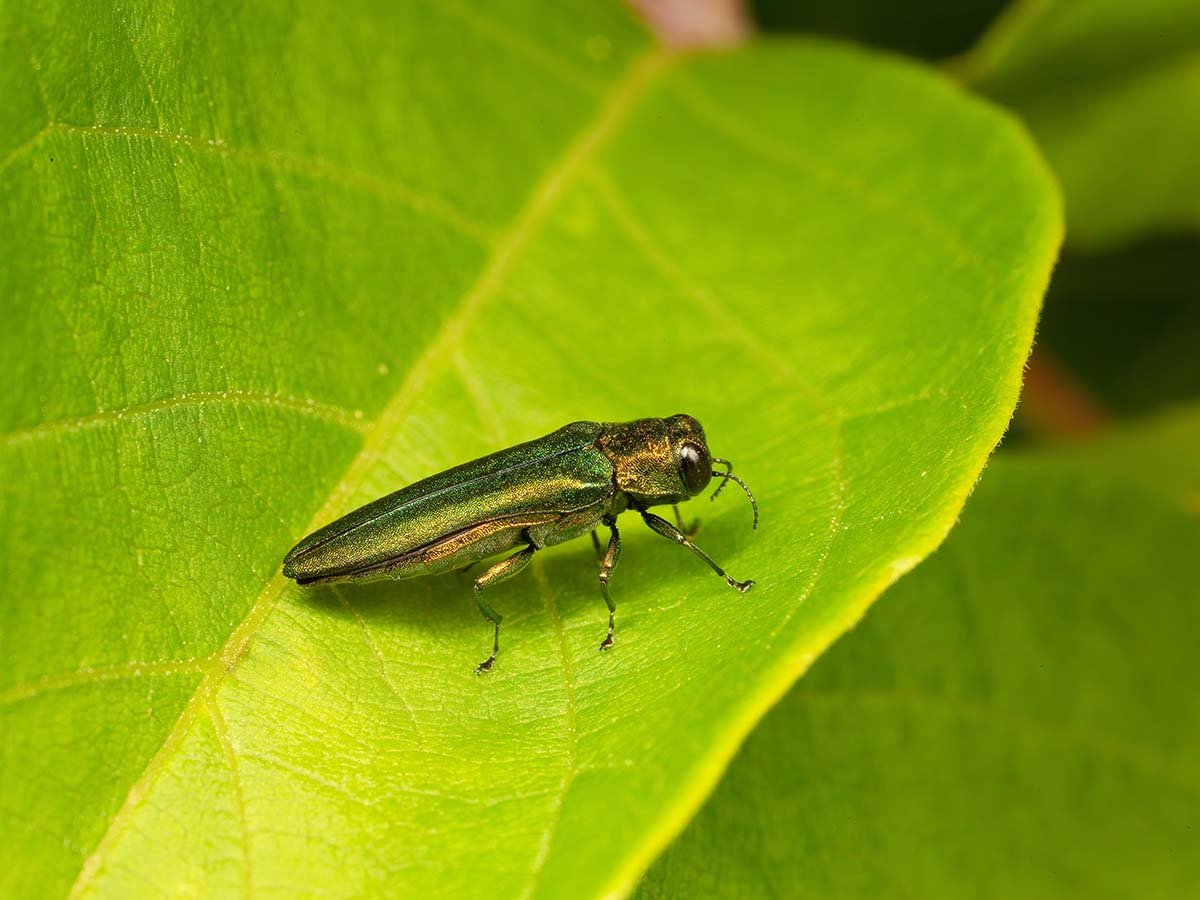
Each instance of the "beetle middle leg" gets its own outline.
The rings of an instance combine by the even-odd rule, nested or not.
[[[673,504],[674,514],[679,531],[683,533],[686,537],[691,538],[697,534],[700,528],[700,518],[694,518],[690,526],[685,526],[678,504]]]
[[[725,579],[728,584],[741,592],[748,590],[756,583],[752,580],[740,582],[732,578],[703,551],[689,540],[687,536],[681,531],[664,519],[647,511],[642,511],[641,515],[646,524],[655,532],[685,547],[704,561],[712,570]]]
[[[607,635],[600,647],[601,651],[611,647],[613,643],[615,605],[611,598],[608,587],[608,581],[619,559],[621,547],[619,533],[615,518],[609,517],[604,520],[604,524],[610,529],[610,537],[606,551],[602,559],[599,575],[602,594],[609,611],[609,619]]]
[[[476,668],[476,673],[481,674],[491,669],[498,652],[498,640],[499,628],[503,617],[495,611],[483,597],[482,592],[485,587],[507,580],[521,571],[531,560],[537,548],[531,544],[522,550],[490,567],[474,581],[474,594],[477,605],[481,613],[494,627],[494,644],[492,654]]]

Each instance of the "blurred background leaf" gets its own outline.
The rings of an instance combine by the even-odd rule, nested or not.
[[[1192,236],[1149,239],[1123,249],[1100,254],[1066,253],[1057,266],[1039,329],[1040,344],[1050,348],[1061,364],[1075,374],[1113,417],[1136,415],[1200,397],[1200,366],[1196,361],[1196,348],[1200,346],[1200,240]]]
[[[1200,5],[1190,0],[1153,0],[1133,4],[1114,0],[1052,0],[1036,3],[1015,3],[957,68],[972,87],[1014,109],[1032,129],[1064,187],[1070,247],[1108,249],[1138,237],[1174,231],[1193,233],[1200,223],[1200,117],[1188,113],[1200,106]]]
[[[1200,406],[1193,404],[1170,409],[1151,416],[1121,422],[1085,440],[1065,441],[1047,445],[1045,451],[1078,466],[1110,475],[1116,474],[1193,512],[1200,513],[1200,452]]]
[[[854,0],[847,2],[830,2],[826,0],[751,0],[753,16],[763,30],[772,31],[817,33],[861,42],[924,59],[936,61],[965,52],[977,42],[1007,3],[1003,0],[911,0],[903,4]]]

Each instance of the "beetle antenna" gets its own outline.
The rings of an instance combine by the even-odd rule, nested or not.
[[[711,496],[710,500],[715,500],[730,480],[735,482],[743,489],[751,503],[753,512],[753,526],[756,530],[759,517],[757,503],[752,492],[746,483],[732,473],[732,463],[724,458],[712,457],[712,462],[726,467],[726,472],[713,472],[714,476],[722,478],[722,482]]]
[[[715,472],[712,474],[722,477],[724,477],[732,472],[732,462],[726,459],[717,457],[711,457],[711,461],[715,464],[723,465],[727,468],[725,473]],[[714,492],[710,499],[715,500],[718,495],[722,492],[728,482],[724,480]]]

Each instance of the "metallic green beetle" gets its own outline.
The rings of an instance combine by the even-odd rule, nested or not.
[[[750,499],[757,527],[758,507],[747,485],[732,474],[732,463],[709,454],[702,425],[689,415],[619,423],[574,422],[540,439],[520,444],[416,482],[356,510],[305,537],[285,556],[283,574],[301,584],[384,577],[409,578],[457,569],[513,549],[521,548],[474,579],[475,600],[483,616],[494,626],[493,652],[475,671],[490,671],[498,652],[498,634],[502,618],[483,597],[482,589],[516,575],[539,549],[591,533],[600,561],[599,584],[609,611],[608,631],[600,649],[612,646],[614,605],[607,585],[619,558],[621,544],[615,518],[625,510],[636,510],[651,530],[691,550],[738,591],[748,591],[754,581],[737,582],[691,541],[675,507],[678,528],[648,511],[651,506],[680,503],[703,492],[714,476],[724,479],[713,495],[714,500],[730,479],[740,485]],[[611,529],[607,549],[602,555],[595,529],[600,523]],[[713,463],[726,467],[714,473]]]

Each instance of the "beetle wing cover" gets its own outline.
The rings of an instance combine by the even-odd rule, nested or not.
[[[364,506],[312,533],[293,548],[284,561],[284,575],[304,580],[336,576],[379,565],[487,520],[533,512],[567,512],[601,502],[612,490],[612,465],[594,445],[602,427],[592,422],[575,422],[537,440],[521,444],[425,478]]]

